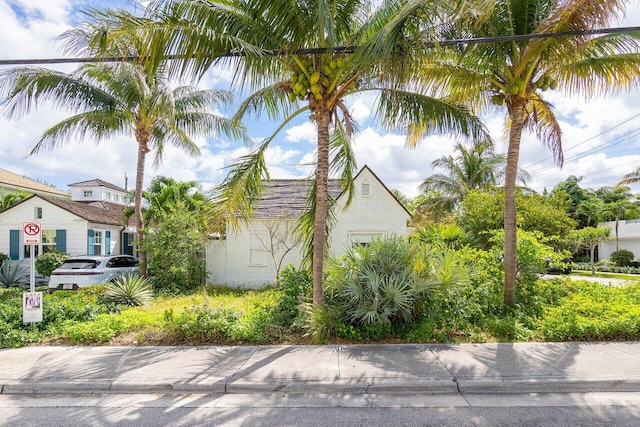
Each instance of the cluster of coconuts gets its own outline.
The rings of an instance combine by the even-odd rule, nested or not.
[[[516,95],[526,90],[526,81],[521,78],[516,78],[512,83],[506,86],[504,95],[500,94],[493,95],[491,98],[492,103],[499,106],[504,105],[505,99],[505,95]],[[535,87],[543,91],[550,89],[552,90],[556,89],[558,82],[546,74],[535,82]]]
[[[308,58],[304,58],[294,63],[293,69],[295,70],[292,74],[287,95],[290,102],[294,102],[296,99],[303,100],[312,95],[316,101],[324,100],[324,96],[330,95],[331,83],[335,78],[343,72],[346,66],[345,58],[339,57],[329,58],[328,56],[325,60],[319,59],[316,64]]]

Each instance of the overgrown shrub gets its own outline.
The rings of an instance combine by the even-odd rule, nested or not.
[[[621,249],[611,253],[610,260],[616,265],[620,267],[630,267],[634,258],[634,253],[629,250],[625,249]]]
[[[218,307],[219,308],[211,308],[206,302],[203,304],[199,304],[192,307],[175,316],[166,316],[169,321],[167,326],[177,343],[186,342],[194,344],[213,344],[230,342],[237,337],[238,322],[241,316],[240,312],[234,309]]]
[[[340,320],[346,325],[408,324],[414,319],[420,302],[429,293],[437,290],[441,291],[462,286],[469,282],[471,271],[454,251],[441,248],[433,250],[427,245],[420,246],[414,245],[399,237],[392,238],[374,240],[366,246],[349,249],[343,256],[332,259],[327,263],[326,295],[328,304],[339,308]]]
[[[186,289],[192,289],[202,285],[206,276],[206,270],[204,264],[204,246],[208,235],[203,229],[201,215],[186,209],[179,203],[159,215],[158,222],[151,234],[150,232],[145,240],[145,246],[149,256],[148,268],[154,286],[158,289],[174,293]]]
[[[291,264],[281,270],[278,285],[278,299],[277,303],[271,310],[273,322],[277,325],[285,327],[291,327],[295,330],[300,330],[303,326],[305,318],[305,312],[301,307],[303,303],[311,298],[312,292],[312,279],[308,270],[298,270]]]
[[[61,266],[69,257],[69,255],[65,253],[57,251],[50,251],[42,254],[36,257],[35,262],[35,266],[36,270],[40,275],[45,276],[50,276],[52,271]]]

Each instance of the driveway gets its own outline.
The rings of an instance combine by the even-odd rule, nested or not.
[[[576,280],[589,281],[600,283],[606,286],[617,286],[615,287],[625,286],[636,281],[632,280],[624,279],[606,278],[589,276],[569,275],[552,275],[546,274],[541,276],[542,279],[547,279],[547,280],[560,278],[561,277],[567,277],[572,280]]]

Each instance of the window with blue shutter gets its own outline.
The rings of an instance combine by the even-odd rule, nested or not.
[[[87,254],[89,255],[93,255],[94,253],[94,230],[89,229],[88,231],[87,246]]]
[[[10,230],[10,257],[11,260],[19,260],[20,242],[20,230]]]
[[[107,255],[111,254],[110,241],[111,232],[108,229],[105,233],[105,254]]]
[[[62,229],[58,229],[57,231],[56,229],[56,249],[57,251],[65,253],[66,251],[66,230]]]
[[[127,254],[131,255],[133,254],[129,254],[128,250],[129,242],[129,234],[125,232],[123,232],[122,235],[122,244],[121,253],[123,254]]]

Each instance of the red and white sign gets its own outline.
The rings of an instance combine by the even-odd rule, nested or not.
[[[41,244],[41,235],[42,233],[41,224],[36,222],[25,222],[22,229],[23,233],[23,244]]]

